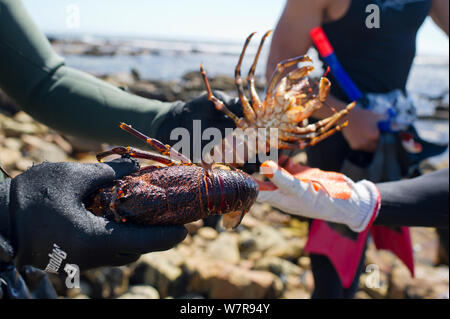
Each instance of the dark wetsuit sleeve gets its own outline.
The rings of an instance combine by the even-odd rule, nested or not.
[[[378,225],[395,226],[415,226],[426,227],[449,228],[449,204],[448,200],[449,192],[449,170],[448,168],[408,180],[377,184],[382,198],[381,208],[378,216],[374,224]]]
[[[19,0],[0,0],[0,88],[7,94],[26,112],[43,123],[66,134],[114,144],[133,144],[140,143],[134,137],[121,131],[118,127],[118,123],[122,121],[132,125],[139,130],[151,136],[155,136],[160,125],[167,115],[171,104],[142,98],[128,93],[88,74],[65,66],[63,59],[55,53],[47,39],[37,28]]]

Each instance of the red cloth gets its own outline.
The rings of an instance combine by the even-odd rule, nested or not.
[[[344,288],[349,288],[353,282],[364,248],[368,236],[370,231],[377,249],[387,249],[394,253],[407,266],[410,271],[412,276],[414,276],[414,264],[411,240],[408,227],[402,227],[397,229],[381,226],[371,226],[378,210],[378,205],[374,211],[372,218],[367,227],[363,232],[357,233],[352,232],[345,226],[336,227],[332,224],[321,220],[314,220],[311,226],[308,239],[305,250],[310,253],[318,254],[327,256],[335,268],[340,278]]]

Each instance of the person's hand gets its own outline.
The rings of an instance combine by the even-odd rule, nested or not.
[[[284,169],[272,161],[263,162],[260,172],[272,182],[260,182],[260,191],[256,201],[267,203],[289,214],[344,224],[356,232],[360,232],[366,229],[376,217],[378,213],[381,199],[377,188],[373,183],[365,180],[355,183],[344,175],[339,173],[323,171],[292,163],[290,159]]]
[[[186,103],[182,102],[177,103],[172,106],[168,116],[161,126],[156,138],[165,143],[170,143],[170,135],[173,129],[180,127],[185,128],[192,134],[194,132],[193,121],[196,120],[201,120],[201,129],[204,130],[208,128],[217,128],[222,131],[222,136],[226,128],[235,129],[235,123],[222,112],[216,109],[213,103],[208,100],[207,94],[204,94],[199,97]],[[219,99],[235,114],[239,117],[243,116],[242,109],[238,98],[233,98],[220,91],[213,91],[214,95]]]
[[[342,130],[344,136],[352,149],[358,151],[375,152],[377,148],[380,134],[378,123],[380,119],[379,115],[369,110],[354,108],[348,115],[346,119],[349,125]]]
[[[225,137],[225,129],[229,128],[233,130],[235,127],[235,123],[222,112],[216,109],[213,103],[208,100],[208,96],[205,94],[200,97],[186,103],[181,102],[173,105],[167,117],[160,127],[155,138],[167,144],[173,145],[174,141],[170,139],[172,132],[177,128],[184,128],[189,132],[190,144],[190,157],[195,160],[194,156],[202,154],[194,154],[194,143],[201,142],[201,149],[211,141],[202,138],[202,132],[208,128],[215,128],[219,129],[223,137]],[[219,91],[213,91],[214,95],[219,99],[224,102],[227,107],[238,117],[242,117],[242,108],[238,98],[233,98]],[[179,140],[179,136],[175,135],[174,138]],[[195,124],[193,122],[197,120]],[[199,125],[196,127],[193,125]]]
[[[103,185],[123,176],[137,171],[140,167],[134,160],[124,159],[103,164],[57,163],[45,163],[34,166],[22,174],[4,183],[8,183],[2,187],[0,214],[0,221],[9,220],[9,226],[2,235],[11,242],[14,250],[16,266],[29,265],[52,272],[62,271],[66,264],[75,264],[82,270],[103,266],[112,266],[125,265],[138,259],[141,254],[169,249],[184,239],[187,233],[184,227],[140,227],[116,223],[97,216],[85,209],[83,202],[86,196]]]

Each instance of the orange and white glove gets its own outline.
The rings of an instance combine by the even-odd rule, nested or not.
[[[271,182],[260,182],[260,190],[257,201],[267,203],[289,214],[328,221],[347,225],[351,229],[356,232],[362,232],[376,219],[380,206],[381,198],[378,190],[374,183],[364,180],[356,183],[344,175],[339,173],[321,171],[321,170],[295,164],[289,159],[284,169],[271,160],[263,163],[260,170]]]

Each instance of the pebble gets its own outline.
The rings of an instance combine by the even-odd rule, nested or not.
[[[216,239],[219,235],[217,231],[213,228],[209,227],[203,227],[198,230],[197,235],[207,240],[212,240]]]

